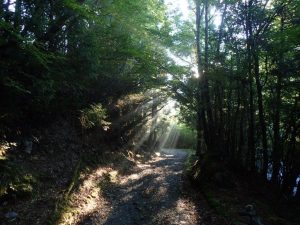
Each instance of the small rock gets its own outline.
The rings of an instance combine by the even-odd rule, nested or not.
[[[10,212],[9,212],[5,214],[5,218],[10,219],[15,219],[18,215],[16,212],[12,211]]]

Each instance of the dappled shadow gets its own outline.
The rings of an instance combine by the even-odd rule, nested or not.
[[[186,154],[161,154],[145,164],[138,164],[135,172],[128,176],[122,177],[118,183],[111,183],[103,193],[104,197],[108,201],[111,208],[110,212],[107,218],[100,217],[98,212],[104,209],[96,209],[91,213],[87,215],[77,224],[82,225],[98,224],[111,225],[158,224],[196,224],[196,217],[193,212],[187,212],[185,208],[186,206],[182,197],[181,189],[183,164]],[[193,218],[189,213],[193,214]]]

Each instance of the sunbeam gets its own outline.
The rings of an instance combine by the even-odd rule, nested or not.
[[[151,128],[147,130],[144,134],[140,133],[139,134],[140,137],[138,138],[138,142],[134,143],[134,150],[136,150],[140,148],[143,144],[143,143],[149,139],[151,133],[155,131],[156,127],[159,125],[159,121],[158,119],[160,116],[159,112],[158,114],[149,121],[147,122],[151,124],[150,127]]]
[[[111,126],[112,130],[121,130],[134,124],[135,129],[131,130],[127,140],[127,143],[121,148],[136,152],[146,143],[148,144],[149,148],[154,149],[154,148],[159,149],[164,146],[170,136],[175,144],[178,138],[174,130],[170,126],[170,124],[174,123],[176,115],[178,114],[178,110],[176,107],[177,102],[169,98],[167,100],[162,97],[160,92],[156,90],[151,90],[146,92],[146,95],[150,98],[143,99],[139,99],[138,96],[128,96],[126,97],[118,103],[117,107],[120,111],[121,117],[112,122]],[[128,101],[132,102],[132,110],[123,108],[124,102]]]
[[[169,128],[167,133],[163,138],[162,145],[161,143],[161,148],[174,148],[176,147],[179,136],[179,132],[176,128],[176,124],[174,122]]]

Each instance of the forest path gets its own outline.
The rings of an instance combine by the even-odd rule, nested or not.
[[[175,149],[163,149],[150,160],[146,162],[138,162],[136,166],[131,170],[130,174],[116,175],[116,171],[111,171],[110,174],[109,182],[103,182],[103,175],[101,175],[102,179],[100,199],[98,194],[93,197],[89,197],[84,200],[83,207],[77,211],[84,212],[88,212],[78,218],[77,222],[67,224],[86,225],[170,225],[182,225],[180,224],[194,225],[198,224],[205,225],[213,224],[216,225],[225,223],[219,223],[217,218],[207,205],[203,198],[195,198],[191,196],[197,192],[188,185],[187,179],[183,175],[184,164],[188,155],[186,151]],[[99,182],[99,176],[93,176],[91,183]],[[78,199],[84,199],[81,194]]]
[[[194,205],[182,196],[182,181],[183,166],[187,153],[179,150],[164,150],[154,158],[146,163],[140,164],[137,165],[137,171],[131,175],[122,177],[118,186],[110,192],[114,210],[109,216],[104,224],[109,225],[122,224],[126,225],[143,224],[196,224],[197,218],[197,213]]]
[[[199,223],[199,216],[197,207],[194,202],[189,199],[187,192],[183,187],[184,181],[183,176],[183,169],[187,154],[185,151],[172,149],[173,150],[163,150],[150,160],[145,163],[138,163],[133,172],[129,175],[118,176],[117,181],[110,182],[103,192],[105,202],[99,205],[93,212],[81,219],[80,225],[94,225],[98,224],[111,225],[119,225],[174,224],[187,224],[192,225],[205,223]]]

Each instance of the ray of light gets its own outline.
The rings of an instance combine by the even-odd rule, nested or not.
[[[166,148],[176,148],[176,147],[178,140],[179,136],[179,132],[176,128],[176,126],[177,125],[173,124],[168,128],[168,132],[160,137],[160,141],[159,149]]]
[[[141,104],[136,108],[123,115],[113,122],[114,125],[117,125],[132,118],[136,115],[140,113],[145,109],[152,106],[153,101],[158,101],[159,99],[159,97],[155,97],[150,100],[147,101],[142,104]]]
[[[176,147],[178,140],[179,136],[179,132],[176,128],[171,131],[173,132],[171,132],[166,144],[168,144],[167,146],[170,148],[176,148]]]
[[[148,139],[150,135],[156,128],[159,124],[159,122],[158,118],[160,115],[159,113],[149,121],[151,124],[151,125],[150,129],[143,134],[140,134],[140,137],[137,143],[135,144],[134,149],[135,150],[136,150],[140,147],[141,147],[143,143],[147,140],[148,140]]]
[[[160,142],[159,149],[160,149],[165,147],[166,143],[170,136],[170,134],[174,128],[174,126],[173,124],[170,128],[169,126],[167,133],[166,133],[160,137],[159,144]]]

